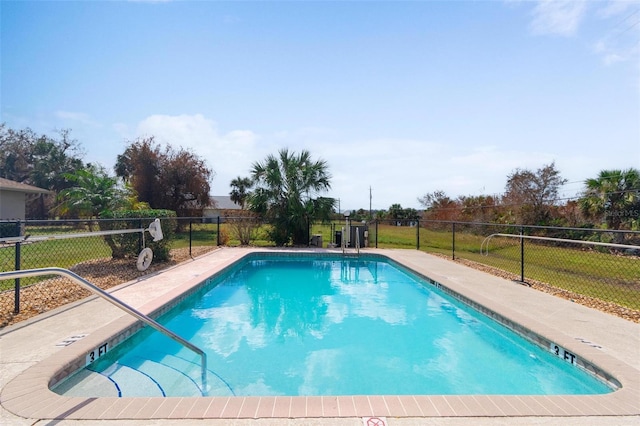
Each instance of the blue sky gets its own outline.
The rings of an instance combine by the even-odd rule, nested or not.
[[[1,120],[12,128],[28,128],[54,136],[55,129],[69,129],[85,150],[85,161],[97,162],[112,170],[117,156],[137,137],[154,135],[159,142],[192,150],[213,168],[212,195],[227,195],[231,178],[249,175],[251,164],[284,147],[294,151],[309,150],[314,158],[327,160],[333,181],[329,195],[340,199],[341,209],[368,208],[370,187],[373,209],[386,209],[393,203],[420,209],[417,198],[439,189],[451,196],[503,193],[507,176],[517,168],[534,170],[553,162],[569,183],[561,189],[562,197],[573,197],[582,189],[582,182],[604,169],[640,167],[640,2],[636,1],[380,1],[259,2],[181,1],[1,1]]]

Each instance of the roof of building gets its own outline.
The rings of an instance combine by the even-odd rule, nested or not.
[[[50,191],[45,189],[39,188],[34,186],[21,183],[10,180],[4,178],[0,178],[0,190],[9,191],[29,193],[49,193]]]
[[[211,196],[211,203],[210,208],[213,208],[221,210],[240,210],[242,207],[231,200],[230,196]]]

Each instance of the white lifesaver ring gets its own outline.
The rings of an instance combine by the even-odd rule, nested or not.
[[[139,255],[136,263],[138,271],[145,271],[150,265],[152,261],[153,257],[153,253],[151,249],[147,247],[142,250]]]

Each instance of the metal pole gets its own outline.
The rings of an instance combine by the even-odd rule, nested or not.
[[[417,246],[417,250],[420,250],[420,224],[418,219],[417,221],[417,229],[416,234]]]
[[[455,223],[456,222],[452,223],[452,260],[455,260]]]
[[[375,236],[375,247],[378,248],[378,222],[376,219],[375,226],[376,233]]]
[[[521,235],[520,242],[520,249],[521,277],[521,282],[523,283],[525,282],[524,277],[524,238],[522,237],[524,233],[524,227],[520,227],[520,237]]]
[[[14,313],[18,314],[20,311],[20,278],[15,278],[14,283],[15,292],[14,299]],[[15,250],[15,270],[17,271],[21,269],[21,243],[16,241]]]
[[[189,254],[191,258],[192,256],[192,221],[193,220],[189,219]]]
[[[217,245],[220,246],[220,217],[218,214],[217,219]]]

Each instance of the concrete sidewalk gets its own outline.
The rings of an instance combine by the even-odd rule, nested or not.
[[[558,343],[622,381],[623,388],[609,395],[577,397],[485,397],[440,397],[435,403],[447,404],[453,410],[440,416],[412,416],[406,402],[401,402],[405,415],[386,415],[386,424],[400,426],[433,424],[452,425],[472,424],[509,425],[561,424],[566,425],[622,425],[640,424],[640,325],[603,313],[455,263],[414,250],[370,250],[362,252],[383,255],[435,281],[486,309],[523,326],[527,331]],[[205,413],[196,413],[197,402],[191,401],[189,418],[182,419],[173,412],[179,418],[136,417],[144,406],[152,404],[170,404],[173,397],[150,402],[150,398],[128,398],[129,411],[136,413],[128,417],[116,408],[125,401],[108,402],[102,409],[104,416],[86,412],[84,418],[53,420],[56,406],[66,400],[46,389],[52,362],[67,362],[71,353],[82,354],[84,344],[90,345],[113,332],[113,326],[131,322],[126,314],[102,299],[92,297],[0,331],[0,425],[56,424],[61,425],[91,424],[146,425],[202,425],[205,418],[208,425],[363,425],[363,414],[344,417],[327,416],[258,418],[231,418],[215,419]],[[225,248],[207,254],[155,275],[116,287],[110,293],[143,312],[150,312],[177,294],[188,283],[194,284],[252,252],[265,251],[261,249],[235,249]],[[491,410],[484,407],[482,416],[473,416],[469,404],[478,400],[491,405]],[[68,346],[61,345],[65,340],[78,335],[88,336]],[[40,399],[28,398],[40,395]]]

